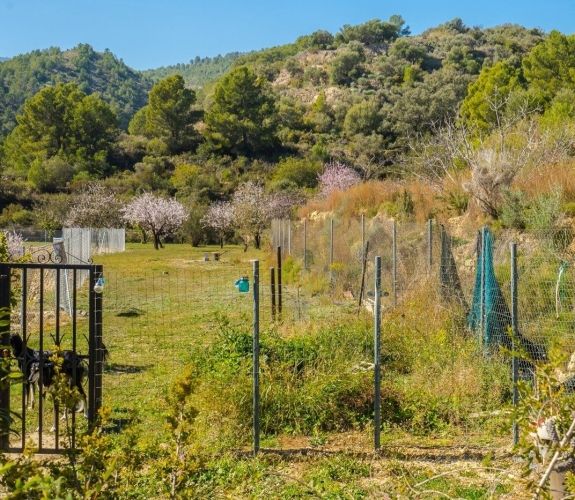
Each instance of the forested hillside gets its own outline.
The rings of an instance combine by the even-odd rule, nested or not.
[[[219,55],[213,58],[207,57],[201,58],[197,56],[188,63],[179,64],[142,71],[142,73],[156,83],[167,76],[175,74],[180,74],[190,88],[202,88],[206,82],[217,79],[223,75],[228,71],[235,60],[243,54],[239,52],[232,52],[223,56]]]
[[[23,104],[45,86],[60,83],[76,82],[84,93],[98,92],[103,100],[109,104],[118,116],[120,127],[125,128],[134,113],[147,102],[147,94],[152,85],[151,81],[127,66],[109,51],[97,53],[88,44],[81,44],[73,49],[64,52],[55,47],[17,56],[0,63],[0,135],[7,135],[16,125],[15,115],[22,111]]]
[[[550,182],[570,169],[575,133],[574,37],[510,24],[489,28],[468,27],[458,18],[412,36],[402,16],[392,16],[388,21],[374,20],[355,26],[345,25],[335,34],[320,30],[300,37],[292,43],[246,54],[234,53],[140,73],[131,70],[108,51],[100,55],[84,44],[66,53],[54,48],[20,56],[0,64],[0,104],[3,142],[0,154],[0,224],[7,226],[33,224],[51,228],[61,226],[69,203],[87,184],[99,182],[126,200],[144,191],[176,197],[187,206],[190,216],[183,233],[193,242],[215,240],[204,219],[212,207],[227,203],[253,181],[262,184],[266,196],[282,193],[294,204],[310,203],[322,210],[334,210],[327,193],[355,184],[379,183],[378,195],[356,204],[345,213],[378,212],[409,218],[444,217],[474,210],[504,226],[524,227],[536,204],[552,198],[556,203],[553,220],[559,220],[560,207],[575,203],[575,194],[562,179],[539,189],[532,180],[536,172]],[[514,215],[504,212],[511,205]]]

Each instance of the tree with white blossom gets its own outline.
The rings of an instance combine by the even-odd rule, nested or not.
[[[223,202],[216,202],[211,205],[204,216],[201,220],[203,227],[208,227],[214,230],[219,240],[221,249],[223,247],[224,239],[226,234],[232,230],[234,226],[234,210],[232,204],[229,202]]]
[[[163,246],[161,240],[179,230],[188,217],[188,214],[183,205],[174,199],[167,199],[155,196],[147,192],[131,200],[131,201],[123,210],[123,219],[127,222],[137,226],[152,236],[154,241],[154,247],[156,250]]]
[[[318,174],[319,188],[320,192],[323,197],[329,196],[332,192],[345,190],[356,184],[361,183],[361,178],[360,174],[350,167],[337,161],[326,164],[322,173]]]
[[[252,241],[258,250],[261,246],[262,233],[269,227],[272,219],[277,218],[289,218],[294,206],[300,204],[304,201],[304,197],[297,193],[281,192],[270,194],[265,193],[263,186],[252,181],[248,181],[238,187],[229,202],[217,202],[211,205],[202,220],[204,226],[215,230],[222,244],[224,235],[234,228],[243,241],[245,251]]]
[[[259,249],[261,245],[261,237],[263,232],[268,225],[270,220],[268,197],[265,195],[263,186],[251,181],[249,181],[237,187],[239,188],[234,192],[231,203],[234,213],[234,225],[238,233],[244,242],[244,250],[246,250],[249,243],[253,240],[255,248]]]
[[[270,219],[291,219],[293,208],[298,205],[305,204],[306,197],[300,192],[279,191],[270,195],[269,196],[269,212]]]
[[[231,204],[234,212],[234,225],[244,242],[245,250],[252,239],[257,250],[261,245],[261,238],[264,230],[268,228],[273,218],[284,218],[288,216],[295,205],[302,201],[300,197],[286,193],[265,194],[263,186],[250,181],[239,186],[232,198]]]
[[[123,212],[124,204],[113,191],[104,187],[99,183],[90,183],[72,202],[69,213],[65,223],[65,227],[102,228],[115,228],[124,227]]]

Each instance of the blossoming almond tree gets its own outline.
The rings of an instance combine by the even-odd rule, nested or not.
[[[294,206],[300,204],[304,201],[304,196],[285,192],[280,192],[272,194],[266,194],[262,185],[250,181],[239,186],[233,195],[232,200],[228,202],[217,202],[211,205],[206,214],[202,219],[202,224],[215,230],[222,244],[224,235],[231,230],[235,229],[244,242],[244,251],[252,240],[258,250],[261,245],[261,238],[265,229],[269,227],[271,220],[275,218],[285,218],[289,217]]]
[[[269,205],[269,201],[262,186],[251,181],[241,184],[233,195],[231,204],[234,212],[234,225],[244,242],[244,250],[247,250],[248,243],[253,239],[255,248],[259,250],[261,243],[261,237],[270,220]]]
[[[94,183],[88,185],[75,199],[72,204],[67,218],[65,221],[65,227],[102,228],[116,228],[123,227],[122,213],[123,203],[111,190],[107,189],[99,183]]]
[[[326,197],[335,191],[342,191],[352,186],[361,182],[361,176],[355,170],[348,166],[338,162],[326,164],[323,172],[318,175],[319,187],[322,196]]]
[[[234,228],[234,210],[232,204],[229,202],[214,202],[208,209],[201,221],[203,227],[208,227],[212,229],[216,232],[220,243],[220,247],[223,248],[224,236]]]
[[[166,199],[152,195],[151,193],[145,193],[140,196],[133,199],[123,210],[123,217],[126,222],[139,226],[144,231],[152,235],[154,242],[154,247],[156,250],[163,246],[161,240],[179,230],[188,217],[188,214],[182,204],[173,199]]]

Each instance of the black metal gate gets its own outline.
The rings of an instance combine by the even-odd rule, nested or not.
[[[18,361],[26,371],[29,362],[37,362],[40,366],[39,373],[43,373],[43,363],[49,363],[46,352],[56,346],[70,355],[81,364],[80,374],[87,371],[87,419],[70,411],[67,419],[61,423],[59,417],[62,413],[50,396],[44,398],[37,393],[35,406],[31,408],[29,403],[31,381],[24,379],[22,384],[13,385],[0,393],[0,408],[16,412],[15,434],[1,438],[0,447],[10,452],[22,452],[27,443],[32,441],[40,453],[58,453],[65,447],[76,448],[76,432],[79,426],[89,425],[95,422],[102,403],[102,381],[103,365],[106,349],[102,341],[102,294],[100,285],[104,266],[89,264],[73,264],[63,263],[55,251],[42,263],[0,263],[0,311],[4,311],[0,329],[1,345],[9,346],[11,336],[19,336],[23,342],[24,352],[35,352],[36,360],[24,358]],[[70,380],[77,380],[78,373],[75,367]],[[53,423],[52,428],[47,431],[47,422]],[[40,387],[42,387],[42,377],[47,375],[40,375]]]

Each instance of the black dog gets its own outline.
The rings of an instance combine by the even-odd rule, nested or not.
[[[28,347],[24,348],[24,343],[19,334],[11,334],[10,343],[14,356],[18,361],[18,365],[25,378],[25,382],[28,386],[27,397],[29,408],[33,408],[35,401],[35,392],[37,388],[42,397],[51,390],[58,372],[65,375],[66,381],[69,388],[76,388],[81,396],[82,407],[79,411],[83,410],[87,418],[87,398],[83,386],[83,381],[87,374],[87,367],[82,357],[70,350],[61,351],[61,360],[55,359],[54,352],[50,350],[42,351],[32,349]],[[55,430],[57,417],[54,413],[54,422],[51,430]],[[64,418],[68,408],[64,408]]]
[[[35,402],[35,393],[36,385],[30,381],[31,377],[31,372],[33,364],[39,361],[40,353],[38,350],[34,350],[29,347],[24,348],[24,343],[19,334],[10,334],[10,345],[12,349],[12,356],[17,359],[19,371],[24,375],[25,395],[25,401],[29,409],[33,409]]]

